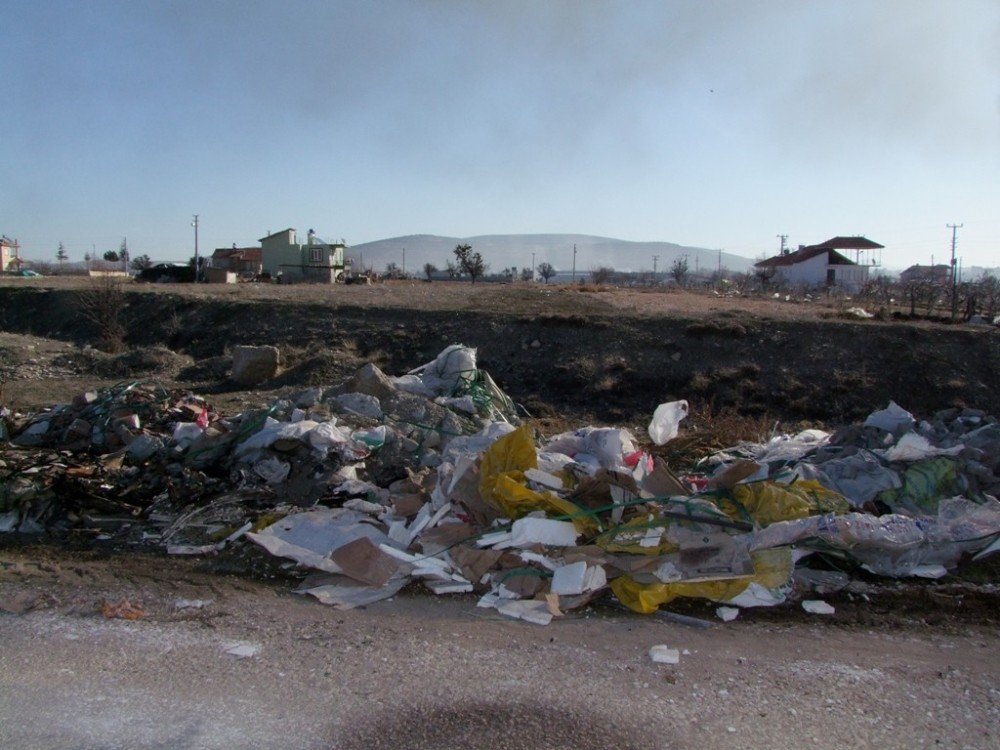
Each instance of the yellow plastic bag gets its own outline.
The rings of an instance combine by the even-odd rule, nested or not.
[[[735,485],[730,492],[733,502],[725,495],[715,500],[720,509],[735,520],[746,520],[744,510],[757,525],[766,526],[776,522],[798,519],[824,513],[848,513],[851,509],[849,502],[841,495],[826,488],[815,480],[799,480],[789,485],[773,482],[759,482]]]
[[[677,598],[702,598],[719,602],[729,600],[746,590],[751,583],[757,583],[767,589],[777,588],[787,583],[791,576],[793,565],[789,546],[751,552],[755,573],[751,576],[724,580],[663,583],[639,583],[629,576],[621,576],[611,581],[610,586],[615,595],[623,605],[636,612],[646,614],[653,613],[661,606]]]
[[[669,522],[652,514],[645,516],[638,517],[608,530],[602,534],[595,540],[595,544],[608,552],[644,555],[659,555],[676,551],[679,547],[663,538],[662,533],[658,544],[644,547],[641,543],[649,530],[659,528],[665,531]]]
[[[487,502],[498,508],[509,518],[516,519],[539,509],[553,516],[568,515],[580,533],[595,533],[598,529],[597,521],[576,504],[550,493],[539,493],[527,487],[524,472],[528,469],[537,467],[537,455],[530,428],[526,424],[498,440],[485,452],[481,461],[480,495]]]
[[[537,468],[537,454],[531,430],[528,425],[523,425],[493,443],[484,453],[480,465],[480,494],[484,500],[493,501],[498,476],[511,472],[523,472],[532,468]]]
[[[578,531],[585,534],[595,533],[598,529],[597,521],[583,509],[570,501],[559,497],[551,493],[539,493],[525,486],[523,472],[516,471],[498,475],[494,484],[492,500],[509,518],[515,519],[534,511],[541,510],[552,516],[568,516]]]

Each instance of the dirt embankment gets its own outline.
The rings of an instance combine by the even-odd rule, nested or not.
[[[433,358],[445,345],[458,342],[479,348],[479,362],[513,398],[537,416],[631,424],[643,423],[658,402],[688,398],[697,410],[733,409],[744,415],[767,415],[773,419],[842,422],[855,420],[892,399],[921,414],[952,407],[973,407],[1000,414],[1000,391],[995,387],[1000,365],[1000,331],[955,325],[849,320],[811,309],[723,300],[706,304],[695,295],[653,296],[611,292],[604,295],[506,286],[463,293],[438,284],[410,285],[397,290],[329,290],[249,291],[222,289],[216,294],[181,288],[127,291],[122,315],[129,347],[165,346],[195,362],[176,371],[173,382],[222,396],[235,390],[226,380],[227,350],[236,344],[275,344],[287,359],[285,372],[262,390],[335,383],[369,360],[395,375]],[[6,331],[82,344],[97,342],[96,328],[81,313],[80,289],[0,286],[0,328]]]

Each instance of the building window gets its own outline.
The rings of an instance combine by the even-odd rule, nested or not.
[[[322,248],[313,248],[311,251],[311,258],[312,262],[317,263],[323,260],[322,255]]]

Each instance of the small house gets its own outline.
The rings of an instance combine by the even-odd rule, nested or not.
[[[211,260],[211,268],[220,269],[242,275],[259,275],[262,270],[262,252],[260,247],[238,248],[235,245],[231,248],[222,248],[214,250]]]
[[[933,285],[938,286],[950,283],[951,277],[951,266],[944,264],[938,264],[934,265],[913,265],[900,273],[900,282],[904,285],[908,285],[918,283],[929,283]]]
[[[861,252],[867,253],[885,247],[864,237],[849,237],[835,237],[817,245],[801,246],[797,251],[784,253],[756,263],[754,268],[759,272],[783,280],[788,283],[816,287],[839,287],[850,292],[858,292],[867,282],[870,267],[878,265],[873,256],[870,262],[861,262]],[[842,250],[855,251],[855,261],[840,252]]]
[[[16,240],[12,240],[5,236],[0,236],[0,273],[15,273],[20,270],[21,260],[19,253],[20,246]]]
[[[330,283],[342,280],[345,272],[344,243],[327,243],[319,239],[312,230],[309,230],[306,244],[298,244],[296,240],[296,229],[290,228],[261,238],[261,258],[263,271],[286,282],[307,282]]]

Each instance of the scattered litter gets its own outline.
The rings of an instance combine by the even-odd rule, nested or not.
[[[208,599],[187,599],[179,598],[174,601],[174,608],[179,610],[190,609],[202,609],[207,607],[214,603],[214,600]]]
[[[223,653],[227,655],[242,659],[247,658],[251,658],[257,655],[260,651],[260,645],[251,643],[241,642],[225,644],[222,648]]]
[[[715,612],[718,617],[725,622],[730,622],[736,619],[740,612],[739,608],[725,606],[721,606],[716,608]]]
[[[895,403],[833,433],[809,430],[718,450],[676,476],[656,448],[618,427],[584,427],[543,439],[519,420],[514,404],[476,364],[476,350],[455,344],[422,367],[395,379],[368,364],[339,386],[315,387],[238,414],[222,415],[200,396],[137,381],[81,394],[72,402],[26,416],[4,411],[11,442],[0,444],[0,534],[75,530],[101,542],[159,546],[174,555],[220,554],[232,547],[287,560],[286,568],[304,578],[296,591],[340,609],[375,604],[416,582],[435,595],[475,593],[479,606],[541,626],[601,598],[690,627],[715,627],[712,621],[659,609],[675,599],[696,598],[717,603],[716,616],[728,623],[744,609],[845,590],[858,570],[890,577],[940,577],[974,556],[1000,552],[1000,425],[994,417],[972,409],[952,409],[921,420]],[[676,439],[689,405],[678,401],[658,405],[647,430],[653,445]],[[125,599],[102,607],[106,617],[135,619],[146,612]],[[178,599],[174,609],[203,609],[212,601]],[[820,600],[806,600],[807,611],[827,611]],[[278,355],[262,352],[268,371]]]
[[[821,600],[802,600],[802,608],[807,612],[814,614],[831,615],[835,613],[835,608],[826,602]]]
[[[123,599],[117,602],[112,602],[108,600],[104,600],[101,605],[101,611],[104,617],[110,619],[137,620],[147,615],[139,603],[133,603],[128,599]]]
[[[678,664],[680,660],[680,650],[664,645],[654,645],[649,650],[649,658],[655,663]]]

